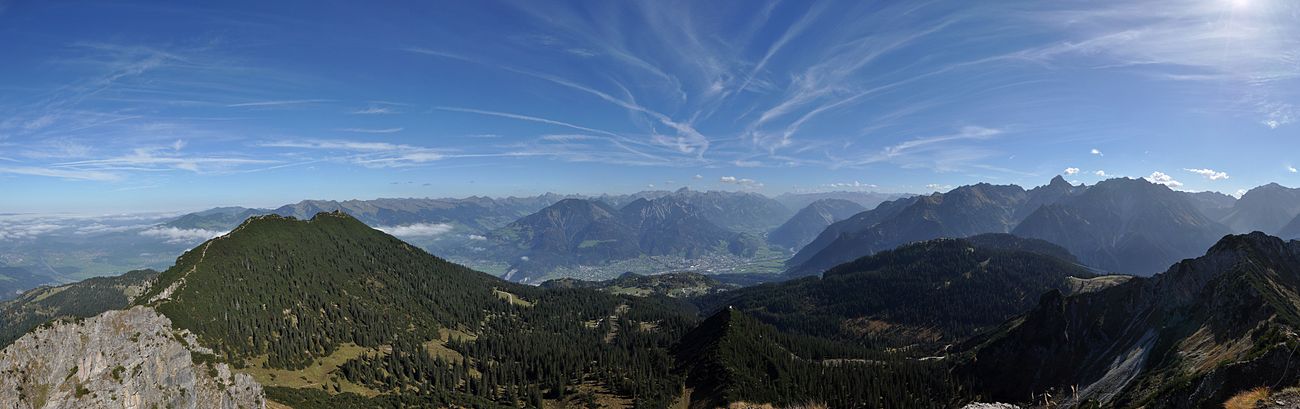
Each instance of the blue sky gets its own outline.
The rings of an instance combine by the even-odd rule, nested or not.
[[[982,181],[1040,186],[1057,173],[1088,184],[1110,176],[1150,177],[1181,189],[1232,192],[1269,182],[1300,186],[1300,122],[1300,3],[1283,0],[812,2],[798,1],[364,2],[65,2],[0,0],[0,212],[108,212],[194,209],[218,205],[270,206],[306,199],[629,192],[653,188],[742,189],[768,193],[851,189],[919,193]]]

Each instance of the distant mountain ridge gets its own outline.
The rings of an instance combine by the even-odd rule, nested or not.
[[[1121,178],[1103,181],[1074,197],[1041,207],[1018,225],[1012,233],[1023,237],[1038,238],[1062,245],[1076,255],[1086,264],[1109,271],[1141,275],[1150,275],[1179,260],[1199,254],[1229,232],[1228,228],[1206,217],[1187,198],[1163,185],[1151,183],[1143,179],[1127,179]]]
[[[1142,179],[1108,179],[1091,186],[1074,186],[1058,176],[1046,185],[1026,190],[1017,186],[971,185],[924,197],[887,202],[876,208],[831,225],[787,262],[787,274],[797,276],[818,274],[839,263],[909,242],[944,237],[962,237],[985,233],[1012,233],[1023,237],[1040,238],[1065,247],[1085,264],[1116,273],[1149,275],[1180,259],[1197,255],[1221,236],[1235,231],[1219,223],[1211,214],[1255,220],[1257,212],[1251,204],[1260,200],[1235,200],[1228,196],[1210,192],[1192,193],[1175,191]],[[1263,206],[1267,209],[1282,209],[1281,214],[1286,215],[1293,204]],[[1264,191],[1289,191],[1284,188],[1264,187]],[[1299,198],[1293,205],[1300,207]]]
[[[457,199],[384,198],[369,200],[306,200],[272,209],[257,209],[237,207],[218,208],[182,215],[164,225],[190,230],[196,228],[223,231],[230,230],[252,216],[274,214],[302,219],[309,219],[318,213],[340,211],[347,213],[372,226],[398,226],[422,223],[456,223],[477,231],[495,228],[568,197],[554,194],[546,194],[533,197],[517,197],[493,198],[474,196]]]
[[[1251,189],[1242,195],[1222,221],[1236,232],[1246,232],[1259,231],[1269,234],[1276,234],[1290,221],[1300,215],[1300,189],[1289,188],[1275,183],[1271,183]]]
[[[761,194],[752,192],[700,191],[687,188],[682,188],[672,192],[657,192],[653,194],[636,194],[625,197],[603,197],[595,198],[620,208],[639,200],[656,201],[660,199],[670,198],[675,201],[689,206],[703,218],[718,226],[732,231],[759,234],[779,225],[790,217],[794,211],[775,200]]]
[[[1290,222],[1279,231],[1278,236],[1285,239],[1300,239],[1300,216],[1298,216]]]
[[[752,255],[761,244],[754,237],[725,229],[714,224],[696,207],[675,197],[667,196],[652,200],[638,199],[619,209],[598,200],[566,199],[488,234],[487,239],[498,246],[493,251],[508,255],[513,254],[510,271],[504,276],[508,279],[527,282],[559,266],[596,265],[643,256],[674,255],[692,259],[714,252],[724,252],[736,255]]]
[[[851,218],[831,226],[809,245],[798,252],[787,264],[790,268],[789,274],[797,276],[818,274],[835,265],[911,242],[944,237],[964,237],[986,233],[1009,233],[1027,212],[1023,209],[1026,204],[1041,203],[1073,193],[1075,188],[1058,176],[1047,187],[1026,191],[1017,185],[993,185],[984,183],[959,187],[946,193],[938,193],[918,198],[910,202],[888,202],[872,213],[883,217]]]
[[[822,199],[813,202],[800,210],[785,223],[768,233],[768,241],[773,244],[796,250],[800,249],[812,241],[827,227],[835,223],[867,210],[855,202],[842,199]]]
[[[869,191],[831,191],[827,192],[807,193],[783,193],[772,198],[792,210],[801,209],[817,201],[828,199],[835,199],[853,202],[866,209],[874,208],[881,203],[917,195],[906,193],[884,193]]]

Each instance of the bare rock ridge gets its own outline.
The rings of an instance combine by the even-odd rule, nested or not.
[[[213,362],[211,351],[198,345],[192,332],[175,330],[168,318],[148,307],[139,306],[126,310],[109,311],[94,317],[73,322],[59,322],[39,328],[20,338],[0,352],[0,408],[146,408],[150,407],[239,409],[266,407],[262,387],[248,375],[232,373],[227,365]]]

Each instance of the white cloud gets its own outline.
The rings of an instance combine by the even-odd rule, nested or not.
[[[704,176],[697,174],[692,177],[692,178],[696,180],[700,180],[704,178],[702,177]]]
[[[91,235],[107,233],[116,233],[136,230],[148,227],[152,225],[121,225],[117,226],[98,223],[92,223],[92,224],[76,228],[74,233],[81,235]]]
[[[164,240],[169,243],[178,244],[199,242],[223,235],[228,232],[203,229],[184,229],[173,227],[167,227],[160,226],[148,229],[139,232],[140,235]]]
[[[449,232],[455,229],[453,225],[446,223],[418,223],[414,224],[397,226],[384,226],[376,227],[376,229],[395,236],[404,237],[435,237]]]
[[[719,179],[720,183],[732,184],[740,186],[746,188],[758,188],[763,186],[763,184],[751,179],[743,178],[739,178],[732,176],[724,176]]]
[[[1067,175],[1074,175],[1080,172],[1080,169],[1075,167],[1067,167],[1063,172]]]
[[[1091,148],[1090,154],[1098,156],[1104,156],[1104,154],[1099,150],[1095,148],[1093,148],[1092,150]]]
[[[53,232],[64,228],[65,226],[46,220],[37,219],[33,220],[8,222],[0,226],[0,240],[16,240],[32,238]]]
[[[1099,177],[1104,177],[1108,176],[1106,172],[1103,170],[1097,170],[1094,174]]]
[[[1248,192],[1246,189],[1238,189],[1233,196],[1239,199],[1243,196]]]
[[[1288,172],[1293,173],[1297,173],[1298,171],[1296,167],[1289,165],[1287,167]]]
[[[470,240],[479,241],[483,241],[487,240],[487,237],[482,235],[471,234],[466,237]]]
[[[1210,169],[1199,169],[1185,168],[1184,170],[1189,172],[1198,174],[1210,180],[1217,180],[1228,179],[1229,175],[1225,172],[1221,172]]]
[[[1148,181],[1152,183],[1165,185],[1171,188],[1177,188],[1183,186],[1183,183],[1176,180],[1171,176],[1159,171],[1155,171],[1149,176],[1144,178]]]
[[[935,184],[931,183],[933,184],[928,184],[924,187],[931,190],[940,191],[952,189],[952,186],[950,185]]]
[[[826,187],[839,189],[842,188],[858,189],[871,188],[877,188],[878,185],[859,182],[860,181],[854,181],[852,182],[846,182],[830,183],[825,185]]]

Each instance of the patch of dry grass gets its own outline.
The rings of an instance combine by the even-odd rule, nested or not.
[[[1258,387],[1256,388],[1244,391],[1237,394],[1224,403],[1223,407],[1226,409],[1252,409],[1256,407],[1257,403],[1266,399],[1270,394],[1270,390],[1265,387]]]

